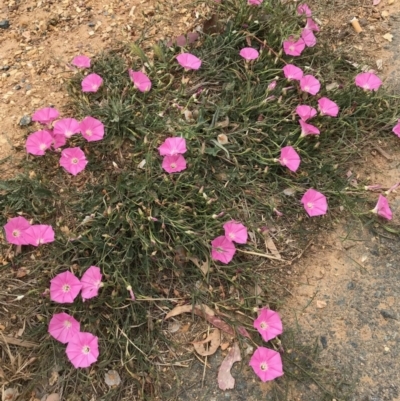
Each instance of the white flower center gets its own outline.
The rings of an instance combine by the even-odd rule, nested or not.
[[[72,158],[71,161],[73,164],[78,164],[79,161],[78,158]]]
[[[73,134],[72,131],[68,131],[68,129],[65,133],[65,136],[68,138],[70,138],[72,135]]]
[[[98,85],[94,84],[92,86],[92,90],[96,91],[98,89]]]
[[[263,371],[267,371],[268,369],[268,364],[266,362],[262,362],[260,365],[260,369]]]
[[[263,321],[262,323],[261,321],[260,328],[264,330],[265,330],[269,327],[267,323],[268,322]]]
[[[294,51],[295,50],[295,46],[294,45],[290,45],[289,48],[290,51]]]
[[[72,325],[70,321],[69,320],[65,320],[63,324],[64,327],[69,329]]]
[[[308,92],[310,89],[310,87],[309,86],[305,86],[304,89],[304,91]]]
[[[307,205],[308,208],[311,209],[313,208],[314,204],[312,202],[308,202]]]
[[[47,145],[43,143],[39,145],[40,150],[44,151],[45,150],[47,149]]]
[[[173,169],[175,169],[177,167],[176,163],[171,163],[170,167]]]
[[[90,347],[87,345],[86,345],[82,347],[82,353],[86,355],[90,353]]]
[[[217,247],[216,250],[218,253],[223,253],[224,251],[222,247]]]
[[[71,289],[70,285],[66,284],[65,283],[62,287],[62,291],[66,293],[70,291]]]
[[[88,130],[86,130],[85,134],[90,137],[91,135],[92,137],[92,132],[89,128]]]
[[[235,234],[233,233],[229,233],[229,235],[228,235],[230,239],[233,239],[231,240],[235,239]]]
[[[363,87],[365,89],[370,89],[370,87],[368,83],[365,83]]]
[[[285,158],[282,159],[282,164],[285,165],[288,163],[288,160]]]
[[[20,235],[20,231],[18,230],[13,230],[12,232],[12,236],[15,238],[19,237]]]

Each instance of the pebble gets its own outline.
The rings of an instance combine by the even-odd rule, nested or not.
[[[21,126],[28,126],[31,122],[31,117],[27,115],[25,115],[20,119],[19,124]]]
[[[349,290],[353,290],[355,287],[355,283],[353,282],[349,282],[347,285],[347,287]]]
[[[393,311],[387,310],[381,310],[380,312],[382,316],[386,319],[392,319],[397,320],[397,316],[396,315]]]
[[[10,26],[10,24],[8,20],[1,20],[0,23],[0,29],[8,29]]]

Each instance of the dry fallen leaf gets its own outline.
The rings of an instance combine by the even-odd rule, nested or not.
[[[53,370],[51,373],[51,375],[49,379],[49,385],[52,386],[58,381],[59,375],[57,371]]]
[[[183,313],[188,313],[193,311],[193,307],[192,305],[178,305],[168,313],[165,317],[165,319],[176,316]],[[206,313],[210,315],[215,315],[214,311],[207,306],[205,305],[196,305],[194,308],[196,310],[200,310],[201,313],[204,309],[205,314]]]
[[[327,305],[328,304],[324,301],[317,300],[316,302],[316,306],[318,309],[322,309],[326,307]]]
[[[55,393],[54,393],[47,395],[46,401],[59,401],[60,399],[59,394]]]
[[[230,345],[229,342],[225,342],[227,343],[222,343],[220,346],[222,351],[226,350],[229,346]]]
[[[218,384],[220,389],[225,390],[229,389],[233,389],[235,384],[235,380],[231,375],[230,371],[232,367],[235,362],[241,361],[240,349],[239,348],[238,343],[235,342],[228,354],[223,361],[219,369],[218,374]]]
[[[265,239],[265,243],[266,247],[272,254],[274,256],[278,259],[281,259],[281,256],[276,247],[275,244],[270,236],[266,230],[265,232],[264,230],[263,235]]]
[[[119,374],[117,371],[113,370],[109,370],[105,375],[105,382],[108,386],[112,387],[117,386],[121,383],[121,379]]]
[[[392,41],[393,37],[393,35],[389,33],[388,33],[384,35],[383,34],[383,38],[389,41],[390,42]]]
[[[189,260],[193,262],[201,271],[204,274],[202,275],[207,275],[207,274],[209,271],[210,267],[208,258],[206,256],[206,261],[204,262],[200,262],[198,258],[193,257],[189,257]]]
[[[214,354],[217,350],[220,344],[221,338],[221,334],[219,329],[214,329],[207,337],[207,338],[201,341],[197,341],[192,343],[197,353],[202,356],[209,356]]]
[[[19,394],[17,388],[8,388],[5,391],[3,387],[2,396],[2,401],[15,401],[17,398]]]

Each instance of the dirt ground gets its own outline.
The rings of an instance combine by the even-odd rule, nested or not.
[[[364,229],[355,224],[338,224],[336,230],[310,247],[296,269],[302,272],[296,279],[292,295],[280,311],[286,327],[295,327],[301,342],[309,343],[318,338],[326,364],[346,373],[348,381],[355,387],[353,401],[400,401],[400,379],[398,365],[400,350],[399,322],[400,312],[399,240],[389,235],[378,235],[374,224]],[[0,30],[0,160],[8,158],[7,164],[0,164],[3,177],[12,174],[12,159],[24,155],[24,137],[28,129],[19,125],[21,118],[30,115],[38,108],[52,105],[63,111],[68,98],[63,86],[67,77],[74,73],[68,65],[74,56],[81,53],[92,56],[119,40],[133,40],[146,28],[148,40],[154,42],[194,30],[211,11],[207,6],[190,1],[164,0],[160,2],[139,0],[121,1],[113,0],[59,0],[6,0],[0,4],[0,20],[9,20],[10,28]],[[378,6],[372,7],[372,0],[330,1],[309,1],[321,25],[321,34],[331,38],[332,50],[343,48],[362,64],[366,63],[384,77],[385,85],[396,90],[400,83],[399,63],[400,51],[400,1],[382,0]],[[234,401],[270,400],[271,384],[261,385],[245,364],[240,374],[237,366],[233,371],[238,379],[235,390],[224,392],[217,389],[215,372],[223,357],[219,354],[208,359],[211,369],[205,369],[199,362],[190,372],[176,371],[177,384],[182,388],[179,400]],[[385,147],[383,140],[381,145],[390,158],[375,152],[366,156],[365,165],[369,168],[353,172],[370,178],[371,184],[379,183],[388,188],[400,179],[400,149]],[[287,396],[290,401],[319,401],[319,391],[312,385],[298,385]],[[393,193],[390,199],[393,212],[400,223],[400,194]],[[363,32],[356,35],[349,21],[353,16],[359,19]],[[204,387],[202,379],[205,373]]]

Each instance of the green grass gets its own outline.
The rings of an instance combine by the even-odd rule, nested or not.
[[[399,101],[383,92],[367,93],[354,86],[354,77],[358,72],[346,61],[335,57],[321,44],[295,59],[280,55],[283,40],[301,28],[303,21],[291,7],[272,0],[258,10],[231,0],[220,7],[220,19],[225,25],[221,35],[203,36],[198,44],[188,50],[204,61],[199,72],[183,72],[175,59],[180,50],[159,44],[152,48],[140,48],[140,42],[108,50],[94,58],[92,70],[103,77],[105,83],[96,94],[83,94],[80,89],[81,73],[74,76],[67,87],[72,101],[68,107],[78,119],[91,114],[106,125],[105,140],[88,144],[82,137],[72,137],[68,144],[83,147],[89,161],[85,171],[73,178],[58,166],[59,154],[50,152],[44,157],[29,157],[21,166],[22,172],[12,179],[0,182],[0,224],[19,213],[37,223],[52,224],[56,231],[56,241],[39,249],[27,248],[0,267],[1,275],[16,266],[26,266],[32,273],[24,280],[37,280],[24,301],[30,314],[24,317],[28,323],[25,335],[41,344],[26,392],[56,364],[62,368],[65,391],[72,391],[85,398],[89,381],[93,381],[103,400],[116,400],[135,392],[143,400],[163,392],[164,373],[156,366],[161,351],[167,350],[170,343],[164,332],[163,316],[176,304],[171,298],[181,298],[190,303],[201,303],[239,311],[251,317],[258,300],[253,290],[257,283],[265,290],[260,302],[277,308],[284,296],[276,263],[238,253],[229,265],[212,264],[206,278],[188,258],[193,257],[203,261],[210,257],[210,240],[223,233],[222,224],[230,219],[241,220],[253,234],[251,243],[238,248],[251,252],[265,253],[264,239],[260,231],[264,227],[275,228],[275,240],[284,259],[291,260],[311,236],[319,233],[338,217],[340,204],[352,213],[368,210],[362,190],[348,189],[347,170],[357,161],[366,145],[377,137],[391,136],[390,131],[398,116]],[[82,329],[99,335],[101,353],[98,363],[88,370],[73,370],[64,355],[64,347],[48,337],[47,325],[52,313],[67,311],[81,321]],[[285,82],[281,70],[285,63],[293,62],[321,80],[321,93],[340,105],[339,118],[317,117],[311,121],[322,132],[318,138],[299,138],[300,130],[294,110],[299,103],[317,106],[316,97],[305,97],[294,83]],[[105,277],[99,297],[89,302],[76,301],[72,306],[57,305],[40,296],[56,273],[71,269],[79,276],[91,265],[100,266]],[[168,136],[183,136],[187,141],[187,171],[174,175],[163,173],[157,148]],[[328,217],[309,220],[300,204],[301,195],[311,186],[329,197]],[[284,145],[294,145],[303,159],[296,175],[273,161]],[[145,94],[135,91],[126,69],[140,70],[144,66],[153,84],[152,90]],[[109,391],[103,380],[104,370],[117,367],[132,386]],[[248,66],[239,56],[239,50],[247,45],[246,36],[257,49],[262,42],[266,46],[256,61]],[[131,285],[139,301],[130,303],[126,286]],[[228,136],[230,142],[222,147],[216,137],[222,133]],[[275,90],[268,92],[267,86],[278,75],[279,79]],[[341,87],[327,93],[325,86],[336,81]],[[188,120],[176,105],[188,110],[193,118]],[[274,207],[285,213],[283,218],[275,218]],[[282,191],[288,188],[295,190],[294,196],[287,196]],[[249,318],[244,324],[252,331],[252,322]],[[7,251],[10,247],[3,242],[0,249]],[[153,303],[147,298],[166,298]],[[146,163],[143,169],[137,167],[144,159]],[[238,325],[232,313],[232,326]],[[228,118],[229,126],[220,124]],[[297,240],[291,246],[287,239]]]

